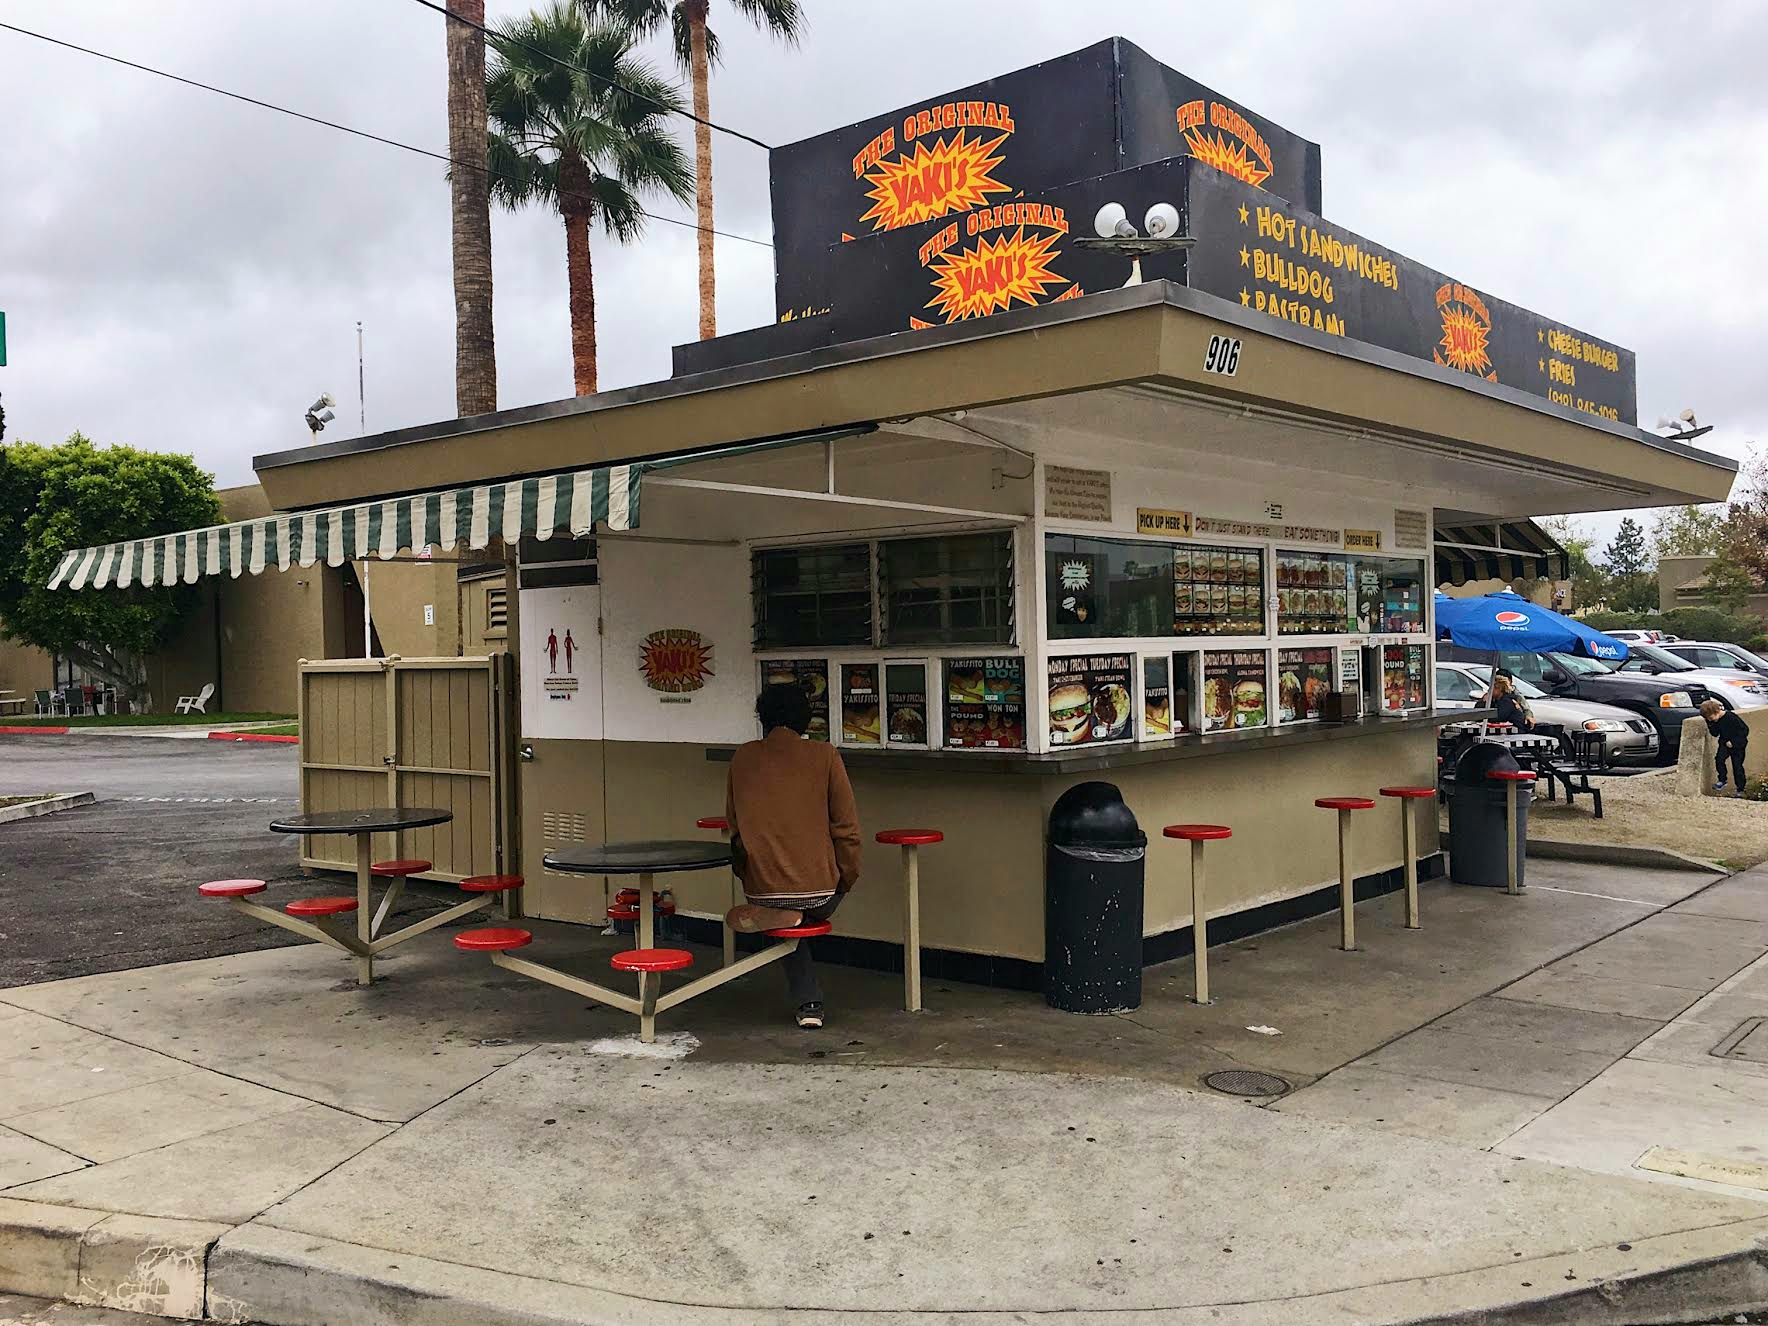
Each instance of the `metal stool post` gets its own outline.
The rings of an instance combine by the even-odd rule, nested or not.
[[[728,844],[731,836],[729,821],[723,817],[706,817],[696,820],[696,827],[703,830],[719,830]],[[728,967],[736,961],[735,940],[735,931],[726,923],[723,929],[723,965]],[[730,873],[731,905],[733,909],[745,904],[746,898],[736,875],[734,861]]]
[[[901,846],[904,875],[903,911],[905,1010],[911,1012],[922,1010],[918,852],[920,846],[943,842],[943,833],[937,830],[923,829],[884,830],[875,836],[880,844]]]
[[[1341,922],[1341,949],[1348,952],[1356,950],[1354,912],[1354,881],[1349,860],[1349,829],[1351,814],[1356,811],[1374,809],[1374,800],[1362,797],[1329,797],[1316,799],[1315,806],[1335,810],[1338,814],[1339,889]]]
[[[1194,1002],[1203,1006],[1211,1003],[1207,963],[1207,908],[1205,898],[1203,855],[1205,841],[1227,840],[1233,833],[1228,826],[1201,824],[1168,825],[1163,831],[1164,836],[1190,842],[1194,956]]]
[[[1405,928],[1421,929],[1418,893],[1414,812],[1410,802],[1414,800],[1435,799],[1437,794],[1435,788],[1400,786],[1381,788],[1381,796],[1400,799],[1405,889]]]

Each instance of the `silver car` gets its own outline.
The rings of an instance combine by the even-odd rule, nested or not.
[[[1632,643],[1627,659],[1613,670],[1623,673],[1637,673],[1669,677],[1676,682],[1704,687],[1712,694],[1723,699],[1729,707],[1741,710],[1768,707],[1768,693],[1763,690],[1762,677],[1732,669],[1710,669],[1698,667],[1660,645]]]
[[[1733,671],[1756,674],[1760,677],[1768,677],[1768,659],[1738,645],[1722,642],[1694,641],[1678,641],[1661,646],[1664,650],[1699,668],[1709,671]]]
[[[1627,765],[1656,763],[1659,752],[1659,738],[1655,727],[1646,719],[1626,709],[1594,702],[1553,696],[1523,678],[1514,678],[1515,687],[1538,723],[1561,725],[1566,731],[1602,732],[1612,762]],[[1471,709],[1480,706],[1490,685],[1491,667],[1478,664],[1439,662],[1436,667],[1436,704],[1439,709]]]

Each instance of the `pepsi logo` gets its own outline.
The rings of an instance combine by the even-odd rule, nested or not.
[[[1526,625],[1530,619],[1526,614],[1512,610],[1508,610],[1497,613],[1494,619],[1499,626],[1517,626]]]

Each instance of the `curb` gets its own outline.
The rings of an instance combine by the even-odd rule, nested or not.
[[[869,1309],[673,1302],[361,1246],[253,1222],[224,1233],[208,1258],[208,1309],[214,1320],[270,1320],[292,1326],[325,1326],[347,1320],[354,1326],[570,1326],[774,1326],[789,1322],[948,1323],[960,1314],[950,1309]],[[1768,1306],[1768,1217],[1659,1236],[1613,1246],[1557,1252],[1496,1266],[1260,1302],[1145,1306],[1127,1320],[1176,1326],[1285,1326],[1304,1321],[1354,1321],[1363,1326],[1617,1326],[1706,1319]],[[1126,1320],[1118,1310],[1042,1309],[1041,1319],[1075,1324]],[[973,1306],[960,1313],[968,1321],[1024,1323],[1026,1312]],[[1558,1293],[1547,1287],[1565,1284],[1567,1261],[1575,1261],[1580,1284]],[[1524,1280],[1543,1287],[1539,1296],[1517,1298]]]
[[[203,1318],[206,1310],[206,1262],[210,1251],[231,1226],[179,1219],[146,1217],[0,1198],[0,1290],[116,1310],[179,1318]]]
[[[96,797],[93,792],[83,792],[50,795],[39,800],[0,808],[0,824],[51,814],[61,811],[95,803]]]
[[[300,735],[241,732],[220,730],[207,733],[207,739],[228,741],[285,744],[299,744]]]
[[[0,726],[0,734],[11,735],[66,735],[71,730],[65,726],[25,725]]]
[[[1527,855],[1541,858],[1626,866],[1653,867],[1673,870],[1725,875],[1733,873],[1717,863],[1678,853],[1669,849],[1632,845],[1571,842],[1559,840],[1530,838],[1527,845]]]

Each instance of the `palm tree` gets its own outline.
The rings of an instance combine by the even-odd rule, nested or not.
[[[639,237],[645,220],[640,195],[658,189],[684,203],[692,193],[692,177],[683,151],[667,129],[668,116],[682,108],[676,89],[631,53],[635,33],[617,25],[590,25],[570,0],[555,0],[551,7],[498,25],[491,42],[496,55],[485,81],[489,120],[489,162],[492,196],[513,209],[538,200],[556,208],[564,223],[575,387],[579,395],[594,394],[597,380],[594,284],[589,238],[592,222],[623,243]]]
[[[602,13],[647,36],[669,21],[677,60],[690,75],[695,123],[695,194],[698,231],[700,334],[704,340],[716,336],[712,154],[709,90],[709,71],[720,59],[719,41],[708,25],[710,0],[581,0],[588,12]],[[806,20],[800,0],[730,0],[737,11],[757,27],[795,45]]]
[[[495,350],[492,313],[492,271],[489,196],[485,172],[475,164],[485,159],[486,127],[484,24],[484,0],[449,0],[446,39],[448,79],[447,100],[450,158],[462,167],[451,171],[453,285],[456,305],[457,413],[462,417],[495,411],[497,403]]]

